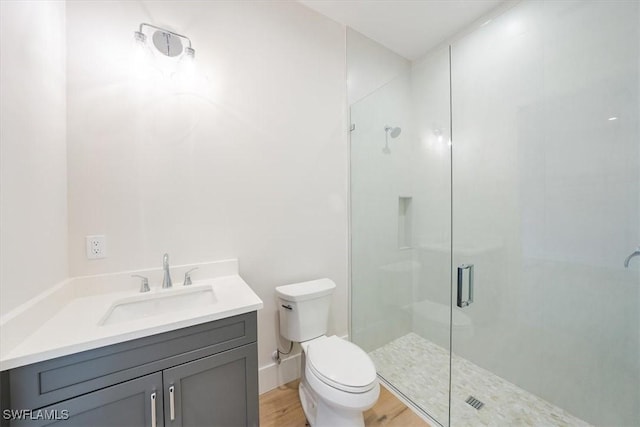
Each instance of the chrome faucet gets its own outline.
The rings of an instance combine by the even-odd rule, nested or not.
[[[188,286],[192,284],[191,272],[198,269],[198,267],[196,267],[189,270],[185,273],[184,279],[183,286]]]
[[[148,280],[148,278],[140,275],[134,274],[135,275],[131,275],[131,277],[137,277],[141,279],[141,283],[139,292],[143,293],[145,292],[149,292],[150,290]]]
[[[169,256],[166,252],[163,257],[163,267],[164,275],[162,284],[162,288],[171,288],[172,286],[172,282],[170,273],[169,268]]]
[[[627,268],[629,267],[629,263],[631,259],[632,258],[636,256],[640,256],[640,245],[636,250],[627,257],[624,262],[624,267]]]

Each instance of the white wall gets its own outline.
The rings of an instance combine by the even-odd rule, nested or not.
[[[358,32],[347,27],[346,47],[347,51],[347,82],[348,104],[352,105],[361,100],[400,75],[406,73],[411,67],[410,61]]]
[[[56,1],[1,1],[0,6],[0,143],[0,301],[0,316],[67,277],[67,204],[65,100],[65,3]]]
[[[278,333],[274,288],[279,285],[327,276],[337,282],[331,317],[330,333],[347,334],[347,141],[344,27],[294,2],[207,2],[71,1],[67,4],[68,66],[69,259],[71,276],[159,266],[164,252],[170,253],[172,265],[238,257],[242,276],[266,303],[258,318],[260,367],[270,364]],[[130,70],[133,32],[142,21],[164,26],[191,37],[196,53],[197,85],[184,89],[177,80],[154,73],[141,76]],[[85,258],[84,237],[89,234],[107,235],[108,258],[90,261]]]

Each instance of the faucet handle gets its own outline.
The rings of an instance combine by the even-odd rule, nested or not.
[[[135,275],[131,275],[131,277],[137,277],[142,279],[139,292],[143,293],[144,292],[149,292],[150,290],[148,280],[148,278],[140,275],[134,274]]]
[[[192,281],[190,273],[193,271],[198,269],[200,267],[196,267],[191,269],[186,272],[185,273],[184,279],[183,286],[187,286],[192,284]]]
[[[629,263],[631,259],[637,256],[640,256],[640,246],[638,246],[638,248],[627,257],[624,262],[624,267],[627,268],[629,267]]]

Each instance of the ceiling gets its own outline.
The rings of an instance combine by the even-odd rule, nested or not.
[[[298,0],[304,5],[336,21],[352,28],[406,58],[412,60],[420,58],[431,49],[504,2],[504,0]]]

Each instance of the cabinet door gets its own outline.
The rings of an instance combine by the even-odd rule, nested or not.
[[[21,420],[12,421],[11,426],[45,426],[68,427],[74,426],[81,427],[119,427],[123,426],[138,427],[160,427],[164,426],[162,410],[163,405],[162,386],[162,373],[158,372],[112,386],[53,405],[33,411]],[[152,413],[155,408],[155,414]]]
[[[257,348],[255,343],[193,361],[164,371],[163,376],[165,399],[165,426],[170,427],[193,427],[210,426],[221,427],[258,426]]]

